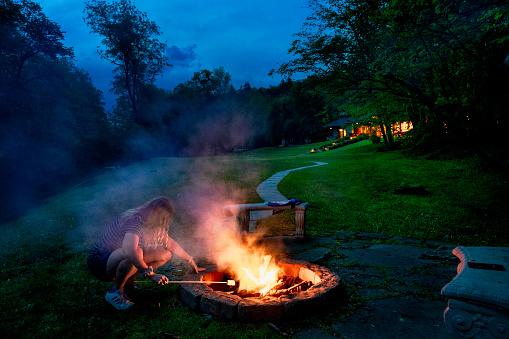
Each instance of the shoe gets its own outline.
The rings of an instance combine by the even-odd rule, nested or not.
[[[114,292],[108,291],[105,296],[105,299],[113,306],[117,309],[120,310],[124,310],[128,309],[134,305],[134,303],[129,300],[124,294],[122,289],[119,289]]]

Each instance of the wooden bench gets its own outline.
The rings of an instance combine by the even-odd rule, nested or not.
[[[266,210],[276,211],[295,210],[296,230],[295,235],[303,237],[305,236],[305,216],[306,210],[309,205],[308,203],[304,203],[298,204],[293,207],[291,205],[275,206],[270,206],[266,203],[256,203],[252,204],[242,204],[226,205],[225,209],[236,216],[241,232],[249,233],[250,215],[250,211],[268,211]]]

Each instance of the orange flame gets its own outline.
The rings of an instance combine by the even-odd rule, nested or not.
[[[225,232],[216,235],[215,250],[215,260],[219,269],[227,269],[235,272],[239,285],[239,290],[243,290],[254,293],[259,293],[263,296],[278,283],[278,273],[280,269],[271,256],[264,253],[263,249],[256,247],[251,241],[255,239],[243,239],[246,241],[241,241],[239,237],[233,232]]]
[[[258,267],[250,268],[255,270],[258,269],[259,273],[257,277],[251,272],[249,268],[242,267],[242,269],[246,274],[249,280],[245,279],[240,280],[240,290],[243,286],[245,290],[259,292],[263,296],[273,288],[278,282],[278,275],[279,267],[272,263],[271,262],[272,257],[269,255],[262,255],[263,264]]]

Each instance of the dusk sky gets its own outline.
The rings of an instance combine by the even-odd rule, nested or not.
[[[159,36],[159,40],[167,43],[167,52],[173,67],[167,69],[157,83],[159,87],[171,90],[177,85],[190,79],[195,72],[205,69],[211,70],[221,66],[231,74],[233,85],[237,89],[247,81],[254,87],[266,87],[279,84],[281,80],[280,76],[269,77],[268,72],[291,58],[287,53],[294,34],[300,31],[305,20],[311,14],[306,0],[197,0],[193,1],[185,0],[139,0],[134,2],[138,9],[148,15],[149,20],[153,21],[161,28],[163,35]],[[45,14],[60,25],[65,34],[65,46],[74,48],[77,66],[89,72],[96,87],[104,92],[108,110],[113,103],[113,97],[109,92],[113,66],[109,61],[101,59],[97,53],[97,48],[100,44],[101,37],[91,33],[83,20],[84,2],[72,0],[34,0],[42,6]]]

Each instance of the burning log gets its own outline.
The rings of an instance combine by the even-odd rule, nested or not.
[[[253,292],[245,290],[239,290],[237,293],[237,295],[243,298],[256,297],[260,297],[262,296],[261,293],[257,292]]]
[[[274,289],[271,293],[270,291],[269,295],[275,297],[279,297],[283,295],[289,294],[306,290],[310,287],[311,283],[308,281],[302,281],[302,282],[295,284],[289,288],[276,290]]]

